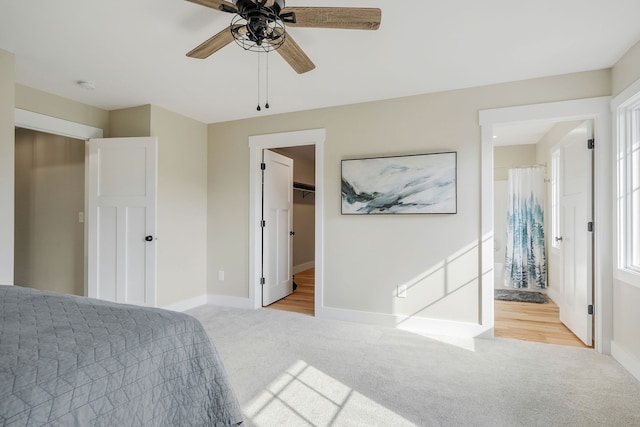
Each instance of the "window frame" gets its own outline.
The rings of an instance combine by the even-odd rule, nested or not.
[[[631,95],[627,95],[622,101],[614,100],[614,118],[616,143],[614,156],[615,168],[615,231],[615,258],[614,262],[615,270],[614,276],[618,279],[635,286],[640,287],[640,80]]]

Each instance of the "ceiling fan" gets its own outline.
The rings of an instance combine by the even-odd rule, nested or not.
[[[186,0],[194,3],[236,15],[231,21],[231,25],[187,53],[188,57],[203,59],[208,57],[234,40],[247,50],[260,51],[276,50],[295,71],[300,74],[313,70],[315,65],[285,29],[285,25],[291,27],[378,30],[381,20],[381,10],[376,8],[320,7],[285,7],[285,0],[232,0],[231,2],[222,0]]]

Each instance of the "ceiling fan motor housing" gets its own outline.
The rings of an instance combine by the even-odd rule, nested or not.
[[[278,17],[281,11],[285,6],[284,0],[233,0],[233,2],[239,11],[237,13],[243,16],[258,12],[267,15]]]
[[[279,15],[285,4],[283,0],[234,0],[237,10],[237,14],[246,20],[246,37],[258,46],[262,46],[265,39],[269,42],[277,40],[281,40],[284,35],[284,26]]]

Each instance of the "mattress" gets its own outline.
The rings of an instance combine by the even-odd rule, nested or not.
[[[53,294],[16,286],[0,286],[0,426],[233,426],[242,423],[242,416],[220,359],[199,321],[189,315],[158,309],[119,304],[69,295]]]

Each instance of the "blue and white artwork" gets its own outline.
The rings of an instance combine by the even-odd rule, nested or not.
[[[349,160],[342,160],[342,214],[417,214],[430,213],[434,214],[455,213],[457,209],[456,180],[456,152]]]

